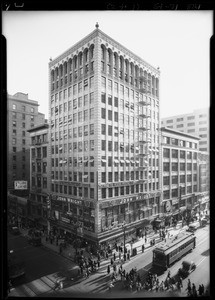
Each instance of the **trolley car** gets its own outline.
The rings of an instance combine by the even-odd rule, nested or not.
[[[152,261],[153,266],[162,268],[165,270],[178,260],[189,252],[191,252],[196,245],[196,239],[195,234],[187,232],[183,232],[185,233],[180,233],[176,236],[174,238],[170,239],[169,238],[167,242],[163,242],[156,247],[153,251],[153,263]]]

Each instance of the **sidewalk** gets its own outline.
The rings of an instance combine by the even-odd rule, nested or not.
[[[42,236],[41,241],[43,246],[52,251],[55,252],[64,257],[71,260],[71,261],[75,262],[75,249],[70,245],[68,245],[66,249],[63,249],[61,255],[59,249],[59,245],[57,246],[54,241],[51,245],[50,241],[46,241],[45,236]],[[150,243],[151,239],[155,239],[155,244],[161,242],[161,239],[158,231],[156,234],[153,232],[147,236],[147,243],[145,243],[145,238],[141,238],[136,242],[132,244],[131,248],[132,249],[136,248],[137,250],[137,255],[141,253],[142,253],[142,245],[144,244],[145,247],[144,252],[148,250],[152,247]],[[103,266],[110,263],[110,259],[112,258],[114,253],[118,254],[118,252],[114,249],[108,259],[104,258],[101,259],[101,266]],[[173,231],[180,230],[182,226],[181,222],[179,221],[176,227],[176,228],[171,227],[167,229],[169,233],[169,231]],[[25,230],[20,228],[20,230],[23,236],[27,236],[28,231],[27,229]],[[83,256],[88,258],[91,255],[85,250]],[[97,262],[97,257],[93,256],[93,257]],[[184,225],[183,230],[187,229]],[[118,255],[115,256],[117,257],[116,262],[118,259]],[[132,254],[132,250],[131,250],[131,254]],[[123,253],[122,256],[123,258]],[[130,256],[133,257],[132,255]]]

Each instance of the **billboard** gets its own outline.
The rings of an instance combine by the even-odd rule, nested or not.
[[[27,190],[27,181],[14,181],[14,189],[17,190]]]

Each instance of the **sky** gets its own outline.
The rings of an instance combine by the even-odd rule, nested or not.
[[[48,86],[48,69],[49,57],[53,59],[71,47],[94,30],[97,21],[99,25],[99,29],[140,57],[155,68],[160,67],[160,112],[161,118],[191,112],[195,109],[210,107],[210,96],[209,75],[210,61],[209,57],[210,45],[210,39],[213,33],[213,11],[197,11],[192,11],[17,11],[2,11],[2,33],[7,41],[7,91],[11,96],[18,92],[27,93],[30,99],[39,101],[39,109],[48,119],[48,101],[49,97]]]

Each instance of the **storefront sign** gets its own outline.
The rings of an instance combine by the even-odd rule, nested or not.
[[[82,206],[90,207],[94,208],[94,203],[90,201],[84,200],[79,200],[71,198],[63,197],[59,196],[58,195],[57,200],[62,202],[66,202],[77,205]]]
[[[14,181],[14,189],[17,190],[27,190],[27,181]]]

